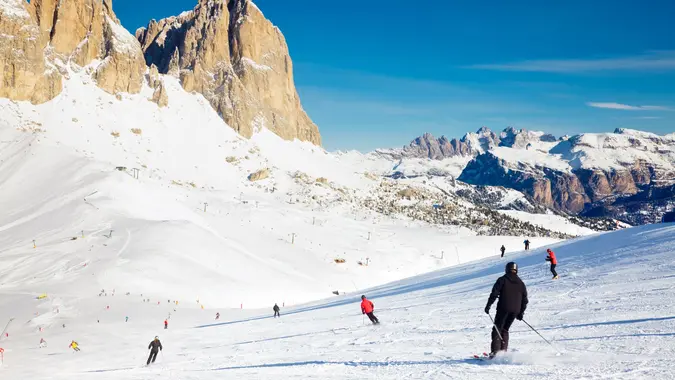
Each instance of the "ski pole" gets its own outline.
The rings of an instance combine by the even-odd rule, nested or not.
[[[533,331],[538,335],[557,352],[560,353],[552,343],[550,342],[545,338],[533,327],[526,321],[523,319],[522,321]]]
[[[488,314],[492,322],[493,327],[502,343],[504,343],[504,340],[498,328],[495,323],[494,319],[492,318],[490,314]]]

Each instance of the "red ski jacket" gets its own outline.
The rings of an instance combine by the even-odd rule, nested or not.
[[[556,264],[557,266],[557,260],[555,254],[552,250],[550,250],[546,252],[548,252],[548,256],[547,256],[546,260],[551,262],[551,264]]]
[[[368,313],[372,313],[374,310],[374,306],[372,302],[367,299],[363,299],[361,303],[362,314],[363,313],[367,314]]]

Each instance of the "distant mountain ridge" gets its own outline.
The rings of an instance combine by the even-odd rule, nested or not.
[[[378,149],[375,154],[397,159],[416,158],[427,158],[433,160],[443,160],[455,157],[466,157],[469,161],[457,178],[461,181],[474,185],[501,186],[521,191],[543,206],[574,214],[614,217],[635,224],[651,223],[660,220],[661,216],[675,207],[675,133],[662,136],[647,132],[628,129],[617,129],[612,133],[588,133],[559,138],[547,133],[508,127],[498,134],[485,126],[474,133],[468,133],[460,139],[437,138],[427,133],[417,138],[401,149]]]
[[[465,134],[462,138],[449,139],[445,136],[436,139],[431,133],[426,133],[412,140],[410,144],[400,149],[380,149],[376,151],[382,154],[402,158],[427,158],[435,160],[459,156],[474,156],[485,152],[494,147],[501,146],[519,148],[526,148],[527,144],[534,141],[553,142],[557,141],[555,136],[541,132],[528,131],[523,129],[517,130],[512,127],[508,127],[498,134],[487,127],[481,127],[478,131]]]

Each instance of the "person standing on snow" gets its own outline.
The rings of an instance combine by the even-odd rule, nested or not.
[[[275,303],[274,307],[273,308],[274,314],[274,318],[280,317],[280,310],[279,306]]]
[[[529,250],[530,246],[530,242],[527,238],[524,242],[525,248],[525,250]]]
[[[46,340],[45,342],[44,338],[41,338],[39,345],[40,348],[46,347]]]
[[[154,363],[156,359],[158,352],[163,349],[162,345],[158,337],[159,336],[156,336],[153,341],[152,340],[147,348],[151,350],[146,365],[149,365],[151,362]]]
[[[491,351],[490,356],[492,357],[500,351],[505,351],[508,349],[509,335],[509,330],[515,319],[522,320],[528,303],[527,291],[525,285],[517,274],[518,271],[517,264],[513,262],[509,262],[505,268],[505,274],[496,281],[493,287],[484,312],[489,315],[492,304],[499,298],[494,324],[492,331]]]
[[[374,305],[371,301],[367,299],[365,295],[362,295],[361,298],[362,299],[361,306],[362,314],[366,314],[370,320],[373,324],[379,324],[379,321],[375,315],[374,317]]]
[[[547,252],[548,256],[546,257],[546,261],[548,261],[551,263],[550,270],[553,275],[553,280],[557,280],[559,278],[557,273],[555,269],[557,265],[557,259],[554,252],[550,249],[547,249]]]
[[[165,318],[164,325],[164,329],[168,329],[168,322]]]
[[[505,253],[505,251],[506,249],[504,245],[502,245],[500,249],[501,253],[501,258],[503,258]]]
[[[220,313],[218,312],[217,311],[215,319],[218,320],[220,317]]]

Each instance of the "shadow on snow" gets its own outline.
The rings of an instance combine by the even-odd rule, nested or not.
[[[353,361],[324,361],[320,360],[314,361],[290,362],[284,363],[271,363],[255,365],[225,367],[201,370],[204,371],[218,371],[246,369],[280,368],[310,366],[315,365],[339,365],[351,367],[385,367],[425,365],[443,365],[466,364],[476,364],[484,362],[473,359],[465,359],[463,360],[444,360],[422,361],[384,361],[386,362],[370,361],[359,362]]]

